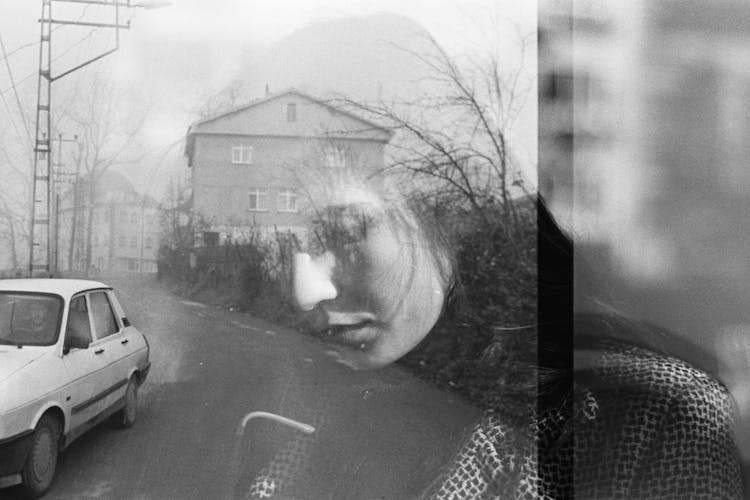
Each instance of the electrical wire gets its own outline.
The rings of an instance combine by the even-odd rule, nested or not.
[[[73,102],[77,101],[79,94],[81,91],[81,80],[84,75],[84,72],[78,72],[75,82],[71,87],[75,90],[71,93],[68,93],[67,98],[61,107],[60,106],[61,111],[57,112],[57,119],[54,123],[53,129],[58,129],[58,126],[63,119],[67,116],[68,110]],[[84,49],[81,45],[81,43],[76,43],[79,47],[77,57],[82,57]],[[91,45],[92,41],[89,37],[88,45],[85,49],[88,53],[91,49]],[[110,32],[108,43],[111,41],[112,35]],[[72,50],[73,46],[69,49]]]
[[[39,45],[40,42],[36,41],[33,41],[21,46],[20,46],[13,50],[9,52],[4,56],[2,60],[4,60],[10,57],[10,56],[23,49],[31,46],[35,46]]]
[[[37,46],[42,42],[38,41],[32,41],[20,46],[9,52],[3,57],[3,61],[4,60],[23,49],[32,46]],[[91,5],[86,5],[83,10],[76,22],[80,22],[85,16],[88,10]],[[51,33],[53,33],[61,28],[65,25],[59,25],[51,29]]]
[[[100,29],[98,28],[93,28],[85,37],[80,40],[70,47],[65,51],[59,55],[52,59],[52,62],[56,61],[62,57],[66,55],[76,47],[88,39]],[[33,76],[37,75],[39,71],[35,71],[30,73],[20,80],[16,85],[19,85]],[[0,91],[0,95],[4,94],[8,92],[14,88],[12,86]]]
[[[20,100],[15,82],[13,76],[6,54],[4,43],[0,34],[0,48],[4,56],[5,63],[15,97],[18,108],[26,133],[28,139],[30,144],[34,144],[33,143],[28,125]]]
[[[20,133],[16,125],[15,120],[12,119],[12,113],[8,104],[7,103],[3,94],[0,94],[0,98],[2,101],[5,107],[17,137],[22,143],[23,141],[23,137]]]

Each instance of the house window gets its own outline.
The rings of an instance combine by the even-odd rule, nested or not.
[[[135,236],[133,236],[130,241],[130,247],[132,248],[136,248],[137,246],[137,237]]]
[[[286,106],[286,116],[287,122],[296,122],[297,120],[297,112],[296,103],[287,103]]]
[[[126,238],[124,235],[120,235],[118,239],[118,246],[121,247],[125,247],[126,245]]]
[[[295,191],[291,189],[281,189],[278,194],[278,212],[298,212],[297,203],[297,196]]]
[[[131,214],[131,223],[136,224],[139,222],[138,212],[134,212],[132,213]]]
[[[253,150],[252,146],[246,145],[232,146],[232,164],[252,164],[252,156]]]
[[[346,168],[346,157],[344,153],[341,149],[334,147],[330,147],[325,149],[325,163],[326,167],[331,168]]]
[[[254,188],[249,190],[248,195],[248,207],[250,211],[267,211],[266,202],[267,190],[263,189]]]

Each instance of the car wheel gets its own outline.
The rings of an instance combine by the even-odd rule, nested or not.
[[[22,472],[23,487],[28,495],[33,498],[43,495],[51,485],[55,472],[59,450],[60,424],[52,415],[43,415],[36,427],[33,434],[29,453]]]
[[[135,376],[130,378],[127,386],[125,396],[125,406],[115,414],[115,420],[118,426],[122,428],[129,428],[135,423],[137,415],[137,399],[138,387]]]

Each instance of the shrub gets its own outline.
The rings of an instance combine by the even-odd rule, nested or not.
[[[253,245],[245,248],[243,252],[243,259],[244,263],[240,269],[238,282],[239,282],[240,289],[247,299],[252,302],[263,292],[269,289],[273,284],[269,274],[267,262],[269,258],[267,250],[260,246]]]
[[[534,403],[536,384],[534,365],[536,361],[536,307],[537,299],[536,260],[536,215],[533,202],[529,201],[518,204],[518,221],[511,230],[503,226],[499,210],[490,209],[491,217],[480,217],[475,213],[441,214],[442,226],[450,229],[447,237],[454,242],[456,257],[456,284],[445,312],[432,331],[414,350],[402,359],[401,363],[421,376],[456,391],[484,408],[496,408],[499,393],[523,403],[519,408],[527,408]]]

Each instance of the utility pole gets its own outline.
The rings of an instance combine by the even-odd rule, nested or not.
[[[41,31],[36,119],[36,130],[34,142],[34,167],[32,181],[32,189],[29,243],[29,276],[33,276],[34,269],[41,269],[49,273],[55,272],[50,267],[50,199],[51,187],[50,178],[51,146],[50,139],[51,123],[50,118],[51,96],[51,78],[50,74],[51,58],[51,0],[42,0]]]
[[[145,226],[145,214],[146,196],[145,192],[140,196],[142,197],[141,202],[140,227],[140,237],[139,260],[139,272],[143,273],[144,246]]]
[[[55,195],[53,212],[54,212],[54,254],[53,261],[55,270],[59,270],[59,246],[60,226],[59,222],[60,214],[60,201],[61,183],[70,183],[77,186],[78,170],[75,174],[65,171],[62,161],[62,142],[77,142],[79,136],[75,135],[72,139],[68,138],[63,138],[63,134],[58,134],[57,143],[57,161],[54,165],[54,177]],[[71,176],[76,178],[70,181]]]
[[[77,223],[79,212],[79,203],[80,191],[79,187],[80,167],[82,159],[82,151],[83,145],[78,142],[79,152],[76,162],[76,166],[73,183],[73,202],[71,220],[71,232],[69,245],[68,262],[68,271],[73,272],[73,265],[75,246]]]
[[[53,214],[53,194],[51,125],[52,97],[52,83],[118,50],[120,29],[130,29],[130,20],[123,25],[120,21],[120,8],[142,7],[148,9],[158,8],[169,5],[169,2],[151,1],[146,0],[132,5],[130,0],[123,1],[111,0],[41,0],[42,4],[41,16],[39,20],[41,28],[40,43],[37,105],[36,114],[36,129],[33,146],[34,154],[34,166],[32,180],[32,195],[30,207],[29,256],[29,276],[33,276],[35,270],[44,272],[48,277],[57,273],[57,229],[53,234],[53,225],[55,221]],[[52,75],[52,24],[83,26],[114,29],[116,34],[115,47],[58,74]],[[87,22],[79,20],[52,19],[52,2],[62,3],[97,5],[114,9],[114,23]]]

